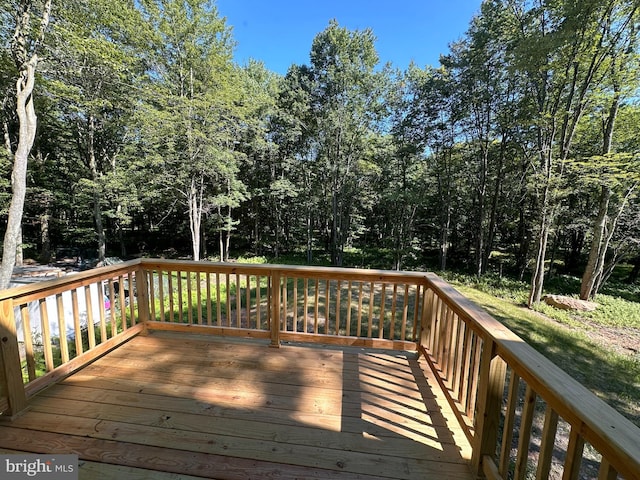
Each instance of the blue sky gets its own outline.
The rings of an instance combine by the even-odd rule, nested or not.
[[[216,4],[220,15],[227,18],[227,25],[233,26],[233,36],[236,42],[235,58],[238,63],[245,64],[249,58],[263,61],[268,69],[284,74],[291,64],[309,64],[309,54],[313,38],[326,27],[331,19],[335,18],[340,25],[351,30],[371,28],[377,38],[376,47],[382,64],[388,61],[396,67],[404,70],[412,60],[421,67],[428,65],[437,66],[440,54],[447,53],[449,43],[459,39],[467,29],[471,18],[479,11],[481,0],[312,0],[217,0]]]

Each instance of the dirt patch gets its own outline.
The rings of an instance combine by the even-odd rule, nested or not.
[[[640,356],[640,329],[617,327],[607,327],[585,319],[581,319],[582,323],[587,327],[582,331],[591,341],[602,346],[611,351],[624,355]]]

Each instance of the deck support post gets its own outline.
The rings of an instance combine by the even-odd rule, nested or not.
[[[280,346],[281,300],[281,275],[279,271],[273,270],[270,277],[271,283],[271,294],[272,298],[271,303],[271,311],[270,326],[271,340],[270,347],[279,348]]]
[[[138,316],[137,321],[144,323],[144,332],[146,333],[147,328],[146,327],[147,322],[150,321],[150,310],[149,285],[148,281],[153,281],[153,278],[150,278],[142,263],[138,265],[136,272],[136,298],[138,310]]]
[[[493,459],[495,457],[503,393],[506,376],[506,362],[495,353],[496,346],[493,341],[485,338],[484,340],[479,374],[477,404],[475,419],[475,431],[472,446],[472,470],[477,477],[481,477],[483,470],[483,463],[485,457]]]
[[[430,351],[431,347],[430,341],[431,335],[431,329],[434,324],[434,291],[425,284],[423,291],[422,300],[422,312],[420,324],[419,345],[423,347],[426,352]]]
[[[2,363],[0,365],[0,403],[5,397],[8,404],[8,409],[4,412],[6,416],[13,417],[17,415],[27,408],[27,402],[22,375],[20,355],[18,345],[13,303],[11,299],[0,300],[0,359]]]

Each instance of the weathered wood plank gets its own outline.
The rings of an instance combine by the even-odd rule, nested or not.
[[[28,452],[43,453],[73,453],[88,461],[118,463],[119,465],[143,468],[149,470],[173,473],[180,475],[193,475],[199,477],[232,480],[246,480],[249,475],[256,478],[291,480],[298,480],[302,478],[350,480],[385,480],[385,477],[364,475],[333,470],[324,470],[312,467],[300,467],[272,462],[263,462],[250,459],[242,459],[196,452],[189,452],[160,447],[136,445],[128,443],[47,432],[39,432],[37,436],[25,430],[5,426],[0,437],[0,446],[15,449],[19,447]]]
[[[339,449],[283,443],[277,441],[216,435],[197,431],[155,426],[145,426],[124,422],[47,414],[34,411],[15,420],[13,426],[26,428],[33,431],[53,431],[57,433],[107,440],[116,440],[146,446],[146,445],[177,450],[267,461],[275,461],[288,465],[311,466],[329,470],[348,470],[355,473],[370,475],[377,474],[391,478],[411,480],[437,474],[451,478],[468,478],[468,466],[462,462],[458,463],[451,463],[425,458],[421,460],[385,455],[382,463],[379,455]]]
[[[173,430],[195,432],[210,434],[210,438],[219,437],[237,437],[251,440],[274,441],[281,444],[301,445],[374,454],[384,451],[385,455],[418,459],[425,457],[425,444],[434,449],[437,459],[455,461],[457,450],[451,438],[446,438],[448,449],[444,449],[439,438],[443,434],[423,421],[415,420],[409,424],[416,431],[421,431],[424,440],[420,442],[405,438],[391,436],[379,437],[369,434],[334,431],[317,426],[311,426],[299,423],[292,425],[281,425],[270,422],[258,422],[248,419],[239,419],[219,416],[214,418],[205,411],[197,413],[183,413],[174,410],[172,401],[168,397],[162,408],[152,408],[147,405],[139,406],[127,406],[70,399],[60,402],[41,396],[31,403],[31,411],[49,414],[117,422],[132,423],[141,427],[154,427],[169,428]],[[386,421],[392,423],[387,416]]]
[[[93,458],[87,447],[81,447],[83,460],[112,463],[151,472],[149,478],[157,471],[199,476],[203,472],[194,466],[182,468],[193,457],[221,462],[230,468],[239,463],[250,464],[251,478],[265,478],[263,471],[275,478],[287,478],[294,470],[300,478],[440,478],[469,479],[468,461],[470,453],[464,432],[452,420],[442,393],[431,389],[438,383],[412,352],[365,351],[361,349],[287,345],[280,349],[269,349],[267,341],[218,339],[151,330],[149,336],[138,336],[69,377],[32,398],[30,412],[10,425],[21,447],[33,451],[49,447],[40,441],[48,435],[53,442],[63,438],[67,445],[108,445],[104,458]],[[181,466],[180,471],[146,455],[158,449]],[[235,478],[226,471],[221,476],[206,469],[206,478]],[[120,469],[105,471],[106,478]]]

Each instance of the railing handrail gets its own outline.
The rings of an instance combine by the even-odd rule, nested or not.
[[[404,272],[343,268],[265,264],[221,263],[143,258],[50,280],[13,288],[0,292],[0,303],[11,299],[15,305],[52,295],[56,295],[70,289],[89,285],[104,278],[141,271],[171,271],[268,276],[317,279],[332,281],[375,282],[419,285],[431,290],[451,311],[464,320],[469,327],[491,347],[491,355],[499,357],[543,399],[556,412],[578,430],[579,434],[606,458],[624,477],[635,478],[640,470],[640,432],[636,426],[549,360],[501,323],[458,292],[451,286],[434,274],[422,272]],[[148,312],[148,305],[142,305],[139,315]],[[149,302],[149,298],[139,294],[138,301]],[[143,322],[149,319],[139,318]]]
[[[501,323],[471,301],[467,299],[450,285],[434,274],[428,273],[426,277],[428,285],[460,316],[466,318],[485,339],[489,339],[496,347],[496,353],[523,379],[563,418],[579,431],[583,438],[590,443],[617,468],[620,474],[634,478],[632,472],[640,472],[640,430],[629,420],[598,397]]]
[[[0,301],[9,299],[13,299],[15,303],[22,303],[36,298],[54,295],[67,290],[67,286],[75,284],[79,287],[92,283],[91,281],[102,277],[106,278],[119,273],[128,273],[132,271],[134,267],[140,264],[140,259],[136,259],[116,264],[79,272],[74,272],[51,280],[47,280],[10,288],[4,290],[0,290]]]
[[[203,272],[207,271],[220,273],[257,274],[264,275],[277,270],[282,276],[293,277],[304,277],[337,280],[370,281],[383,281],[391,283],[403,283],[407,282],[424,284],[425,272],[393,271],[383,270],[337,267],[310,266],[277,264],[259,264],[224,262],[195,261],[185,260],[155,259],[144,258],[139,260],[143,268],[148,269],[155,267],[171,270],[170,266],[182,271],[198,271]]]

